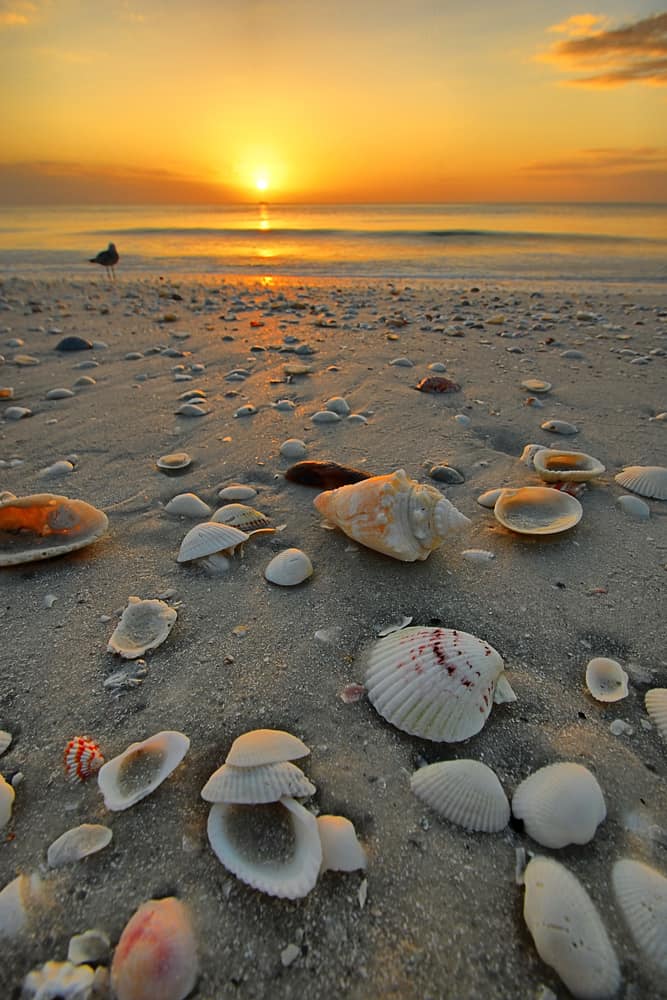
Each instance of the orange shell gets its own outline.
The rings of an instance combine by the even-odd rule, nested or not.
[[[104,757],[101,752],[98,744],[87,736],[71,738],[66,747],[63,755],[65,771],[68,780],[74,783],[83,781],[98,771],[104,762]]]

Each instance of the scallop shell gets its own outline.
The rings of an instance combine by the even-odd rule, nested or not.
[[[199,970],[196,941],[189,908],[173,896],[142,903],[124,928],[115,950],[111,968],[111,983],[117,1000],[183,1000],[193,989]]]
[[[264,576],[270,582],[280,586],[294,586],[303,582],[313,574],[313,566],[307,554],[296,548],[288,548],[275,555],[265,569]]]
[[[233,526],[210,521],[194,526],[183,538],[177,558],[177,562],[186,562],[204,558],[217,553],[231,553],[240,544],[246,541],[249,537],[247,533]]]
[[[124,810],[147,796],[163,782],[182,760],[190,746],[190,740],[182,733],[171,731],[162,731],[143,741],[131,744],[123,753],[104,764],[98,775],[98,782],[107,809],[114,811]]]
[[[206,517],[208,518],[211,514],[211,507],[202,500],[196,494],[190,493],[184,493],[173,497],[165,506],[165,511],[170,514],[176,516],[184,516],[192,519]]]
[[[268,517],[261,512],[249,506],[239,503],[232,503],[224,506],[216,511],[211,518],[212,522],[234,526],[247,533],[257,530],[266,529],[270,523]]]
[[[68,780],[74,783],[83,781],[98,771],[105,761],[98,743],[86,736],[72,738],[66,745],[63,756],[65,772]]]
[[[345,817],[333,815],[321,815],[316,818],[322,849],[322,860],[321,873],[328,870],[349,872],[361,869],[365,870],[367,866],[367,860],[366,855],[357,837],[353,824]]]
[[[54,997],[60,1000],[90,1000],[93,996],[93,990],[95,975],[93,968],[88,965],[74,965],[69,962],[50,961],[33,970],[24,978],[21,996],[25,1000],[49,1000]]]
[[[459,742],[481,731],[494,702],[517,700],[504,674],[504,665],[501,655],[485,642],[465,632],[441,628],[409,627],[384,637],[374,644],[367,655],[366,685],[369,699],[380,715],[402,731],[438,742]]]
[[[321,493],[314,501],[315,507],[325,518],[339,527],[346,535],[372,549],[405,562],[424,560],[452,534],[456,534],[470,521],[434,488],[409,479],[402,469],[388,475],[372,477],[364,481]]]
[[[650,719],[656,727],[661,737],[667,741],[667,688],[654,688],[645,693],[645,706]]]
[[[141,656],[148,650],[156,648],[166,640],[177,619],[177,612],[162,600],[142,600],[137,597],[129,597],[129,602],[123,613],[119,623],[110,638],[107,647],[107,651],[116,653],[126,659],[135,659]]]
[[[547,482],[555,482],[565,480],[569,482],[580,482],[589,481],[600,476],[605,470],[604,465],[593,457],[582,452],[570,451],[560,451],[556,449],[541,449],[533,456],[533,465],[540,478]]]
[[[100,851],[110,843],[112,838],[112,831],[107,826],[96,824],[83,824],[66,831],[49,846],[47,853],[47,862],[50,868],[54,868],[73,863],[89,855]]]
[[[612,997],[620,985],[620,970],[615,953],[595,905],[586,891],[574,875],[560,863],[545,857],[536,857],[530,861],[525,870],[524,918],[541,959],[554,969],[574,997],[584,1000],[601,1000]]]
[[[617,661],[604,657],[595,657],[588,662],[586,669],[586,686],[593,697],[600,702],[615,702],[628,696],[628,675]]]
[[[561,848],[571,844],[584,844],[592,840],[599,824],[606,818],[606,808],[603,795],[598,782],[588,769],[576,763],[564,762],[546,766],[531,775],[518,786],[512,800],[512,814],[523,821],[526,833],[541,845],[551,848]]]
[[[234,740],[226,759],[226,763],[233,766],[246,768],[298,759],[310,754],[310,749],[299,739],[286,731],[267,729],[259,729],[246,732]]]
[[[505,489],[494,506],[494,516],[505,527],[519,534],[542,535],[560,533],[576,525],[582,517],[583,509],[578,500],[569,494],[547,487],[528,487],[516,489]]]
[[[63,496],[46,493],[8,499],[0,503],[0,566],[9,566],[49,558],[76,550],[92,543],[105,534],[108,528],[107,515],[84,501],[69,499]]]
[[[257,804],[277,801],[284,796],[296,798],[308,797],[315,794],[316,789],[299,768],[291,763],[283,761],[252,767],[239,767],[225,763],[212,774],[201,791],[201,797],[210,802],[222,802],[246,804]]]
[[[638,949],[647,962],[658,969],[662,976],[667,976],[667,878],[657,870],[644,863],[630,859],[621,859],[615,863],[612,869],[612,881],[615,897]]]
[[[506,795],[495,773],[487,765],[475,760],[451,760],[428,765],[413,773],[410,783],[413,793],[447,820],[470,831],[497,832],[507,827],[510,817],[510,806]]]
[[[307,895],[316,883],[322,862],[322,848],[316,818],[291,798],[285,797],[278,802],[259,805],[245,805],[217,803],[210,810],[207,828],[210,844],[217,857],[232,873],[252,887],[273,896],[294,899]]]
[[[4,776],[0,774],[0,829],[7,825],[11,817],[15,795],[15,791],[12,785],[5,780]]]
[[[626,468],[620,473],[615,476],[616,482],[632,492],[651,499],[667,500],[667,468],[658,466],[632,466]]]

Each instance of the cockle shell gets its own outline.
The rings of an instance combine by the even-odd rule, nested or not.
[[[658,466],[632,466],[626,468],[614,477],[617,483],[627,489],[644,497],[661,500],[667,500],[667,468]]]
[[[144,600],[131,596],[119,622],[108,642],[107,651],[116,653],[126,659],[135,659],[141,656],[148,650],[156,648],[164,642],[176,622],[177,612],[162,600]]]
[[[546,766],[531,775],[518,786],[512,800],[512,812],[515,817],[522,820],[527,834],[541,845],[551,848],[561,848],[571,844],[586,844],[594,837],[597,827],[606,817],[606,808],[603,795],[598,782],[588,769],[576,763],[564,762]]]
[[[667,688],[654,688],[645,693],[645,706],[650,719],[656,727],[661,737],[667,741]]]
[[[410,782],[413,793],[447,820],[471,831],[498,832],[506,827],[510,818],[510,806],[506,795],[495,773],[483,763],[475,760],[453,760],[435,763],[421,768],[412,775]]]
[[[315,794],[316,789],[299,768],[290,762],[283,761],[251,767],[239,767],[226,763],[216,770],[210,777],[201,791],[201,797],[210,802],[222,802],[248,804],[257,804],[277,801],[285,796],[296,798],[307,797]]]
[[[190,745],[190,740],[182,733],[171,731],[163,731],[141,742],[131,744],[123,753],[104,764],[98,775],[98,782],[107,809],[115,811],[126,809],[154,791],[176,767],[184,757]]]
[[[99,824],[81,824],[81,825],[66,831],[49,846],[47,853],[47,862],[50,868],[54,868],[73,863],[101,850],[111,842],[112,832],[110,828]]]
[[[293,799],[286,796],[278,802],[261,805],[245,805],[218,803],[212,806],[209,815],[207,829],[211,847],[221,863],[240,879],[255,888],[270,895],[291,899],[302,898],[315,886],[322,862],[322,848],[316,818]]]
[[[86,736],[72,738],[66,745],[63,756],[65,772],[68,780],[74,783],[83,781],[98,771],[104,762],[104,757],[101,752],[99,745],[93,740]]]
[[[637,947],[646,961],[658,970],[663,977],[667,977],[667,878],[657,870],[639,861],[625,858],[615,862],[612,871],[612,883],[616,899]]]
[[[264,572],[265,579],[279,586],[295,586],[303,582],[311,576],[313,572],[312,562],[305,552],[297,548],[289,548],[280,552],[271,559]]]
[[[239,503],[230,503],[215,511],[211,518],[212,522],[225,524],[233,526],[247,533],[258,530],[266,529],[270,525],[269,518],[261,512],[249,506]]]
[[[582,452],[570,451],[563,451],[555,449],[541,449],[533,456],[533,465],[540,478],[547,482],[567,481],[572,482],[582,482],[589,481],[600,476],[605,470],[605,466],[595,458]]]
[[[328,520],[340,528],[349,537],[376,551],[405,562],[424,560],[452,534],[458,533],[470,521],[433,487],[419,483],[408,478],[402,469],[388,475],[372,477],[364,481],[321,493],[314,501],[315,508]]]
[[[322,858],[321,873],[328,870],[339,871],[353,871],[367,868],[367,860],[366,855],[358,839],[352,822],[345,817],[334,815],[319,815],[316,820],[322,847]]]
[[[550,858],[536,857],[531,860],[525,870],[524,918],[541,959],[554,969],[574,997],[580,1000],[603,1000],[614,995],[620,984],[620,970],[614,950],[594,903],[579,881],[567,868]]]
[[[547,487],[528,487],[516,489],[504,489],[493,509],[494,515],[501,524],[512,531],[522,534],[541,535],[560,533],[576,525],[582,517],[583,509],[578,500],[569,494]]]
[[[516,697],[504,675],[504,664],[501,655],[487,643],[463,631],[428,627],[409,627],[384,637],[373,645],[367,655],[366,685],[369,699],[379,714],[396,727],[408,733],[438,742],[458,742],[473,736],[482,729],[494,702],[513,701]]]
[[[259,729],[246,732],[235,739],[226,758],[226,763],[233,766],[249,768],[267,764],[296,760],[310,754],[310,750],[300,739],[285,731],[269,729]]]
[[[108,520],[106,514],[85,502],[47,493],[8,499],[0,503],[0,567],[14,565],[49,558],[70,552],[88,545],[100,538],[108,529]]]
[[[24,1000],[53,1000],[92,1000],[95,975],[93,968],[88,965],[74,965],[69,962],[48,961],[40,967],[31,971],[23,980],[23,990],[21,995]]]
[[[111,982],[117,1000],[183,1000],[194,987],[199,967],[196,942],[189,908],[175,897],[145,901],[137,910],[124,928],[115,950],[111,970]]]
[[[0,773],[0,830],[9,823],[11,817],[15,795],[14,787],[6,781],[4,777]]]
[[[165,506],[165,511],[174,516],[182,516],[194,519],[199,518],[208,518],[211,514],[211,507],[195,494],[191,493],[177,494]]]
[[[177,562],[186,562],[204,558],[219,553],[231,553],[240,544],[248,540],[248,533],[230,525],[222,524],[212,521],[208,521],[193,527],[183,538],[177,558]]]
[[[593,697],[600,702],[615,702],[628,696],[628,675],[617,661],[604,657],[595,657],[588,662],[586,669],[586,686]]]

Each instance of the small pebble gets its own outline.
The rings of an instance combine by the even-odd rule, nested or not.
[[[456,414],[454,418],[455,422],[463,427],[468,427],[472,424],[471,418],[464,414]]]

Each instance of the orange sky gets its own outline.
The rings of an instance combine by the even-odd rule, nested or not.
[[[667,17],[643,2],[606,1],[604,7],[588,9],[545,0],[463,3],[434,0],[339,0],[334,4],[300,0],[209,0],[185,4],[170,0],[0,0],[0,110],[3,138],[0,154],[0,200],[4,202],[157,202],[282,201],[667,200]]]

